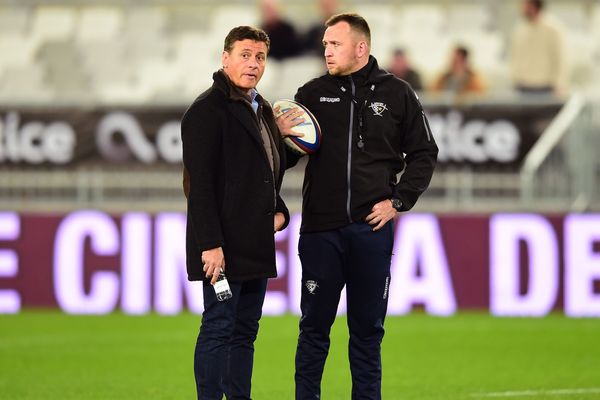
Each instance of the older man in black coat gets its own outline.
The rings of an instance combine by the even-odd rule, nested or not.
[[[189,280],[204,280],[204,313],[196,347],[194,368],[199,399],[221,399],[224,393],[227,398],[250,399],[254,341],[256,337],[268,278],[276,276],[274,232],[283,229],[289,221],[289,213],[279,194],[285,166],[285,153],[272,110],[255,89],[264,71],[269,45],[269,38],[262,30],[245,26],[232,29],[226,38],[222,60],[224,68],[213,74],[213,86],[198,97],[184,115],[182,122],[184,173],[184,189],[188,198],[187,229],[187,266]],[[233,297],[225,301],[219,301],[212,287],[220,273],[226,271]]]

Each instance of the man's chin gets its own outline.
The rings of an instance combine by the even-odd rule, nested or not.
[[[259,79],[247,79],[244,83],[244,88],[248,90],[253,89],[256,87],[259,81]]]
[[[239,88],[245,91],[249,91],[256,88],[256,84],[259,82],[253,82],[252,84],[246,83],[242,84],[244,85],[239,86]]]

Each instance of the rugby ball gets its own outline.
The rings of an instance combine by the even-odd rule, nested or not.
[[[293,128],[295,132],[303,133],[304,136],[300,137],[290,136],[284,138],[284,142],[289,149],[301,155],[314,154],[320,146],[321,142],[321,130],[317,120],[307,108],[301,104],[295,101],[286,99],[276,101],[273,105],[273,108],[279,107],[279,111],[275,113],[275,118],[292,108],[299,108],[304,112],[297,118],[304,118],[303,122]]]

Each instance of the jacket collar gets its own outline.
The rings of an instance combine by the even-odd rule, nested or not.
[[[380,68],[376,59],[374,56],[370,55],[368,63],[364,67],[350,75],[355,82],[366,83],[371,83],[376,84],[393,77],[392,74]],[[334,76],[328,75],[331,77],[338,80],[347,80],[349,76]]]
[[[368,81],[372,70],[374,65],[376,64],[375,59],[371,56],[369,56],[369,59],[366,65],[364,66],[359,70],[351,74],[352,79],[357,83],[363,83]]]
[[[213,74],[213,85],[227,96],[230,101],[244,101],[251,105],[252,100],[250,96],[249,96],[240,89],[233,85],[229,78],[221,68]],[[259,106],[263,106],[263,98],[257,92],[255,99],[259,104]]]

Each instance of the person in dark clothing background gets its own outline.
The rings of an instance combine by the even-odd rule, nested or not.
[[[388,70],[397,77],[407,82],[411,86],[413,90],[418,91],[423,89],[422,81],[420,75],[416,70],[412,68],[405,51],[399,48],[394,50],[394,54],[389,67]]]
[[[293,25],[282,17],[277,0],[262,0],[260,4],[262,17],[261,28],[266,32],[270,39],[270,45],[269,56],[271,59],[280,60],[296,56],[301,52],[301,42],[298,34]]]
[[[318,0],[322,19],[321,21],[309,27],[309,28],[304,35],[303,40],[303,52],[308,55],[322,57],[323,53],[322,39],[326,28],[325,23],[333,14],[335,14],[338,8],[338,4],[337,0]]]
[[[342,289],[346,287],[347,313],[349,332],[349,356],[352,379],[352,399],[381,399],[381,344],[384,334],[384,320],[386,315],[394,235],[393,220],[397,213],[410,210],[428,186],[436,163],[438,150],[422,107],[415,92],[403,81],[379,68],[377,60],[370,55],[370,30],[366,21],[358,14],[339,14],[329,18],[323,39],[324,53],[328,73],[307,83],[298,89],[295,100],[307,107],[319,122],[323,137],[320,149],[310,156],[305,170],[299,255],[302,265],[301,319],[296,355],[296,399],[320,399],[321,381],[330,342],[329,333],[335,318]],[[276,119],[282,135],[298,135],[292,129],[298,122],[298,110],[291,109]],[[288,152],[288,166],[294,166],[300,157]]]
[[[289,220],[289,213],[279,194],[286,163],[285,153],[271,107],[255,90],[264,72],[270,40],[264,31],[246,26],[231,29],[225,40],[222,62],[223,68],[213,75],[214,84],[196,99],[183,116],[182,129],[184,173],[184,189],[187,199],[187,234],[186,243],[188,279],[203,280],[204,313],[195,351],[194,368],[198,398],[208,400],[221,399],[224,393],[228,399],[250,399],[254,344],[257,335],[268,278],[276,276],[274,232],[285,228]],[[225,268],[233,297],[219,302],[212,286]]]

